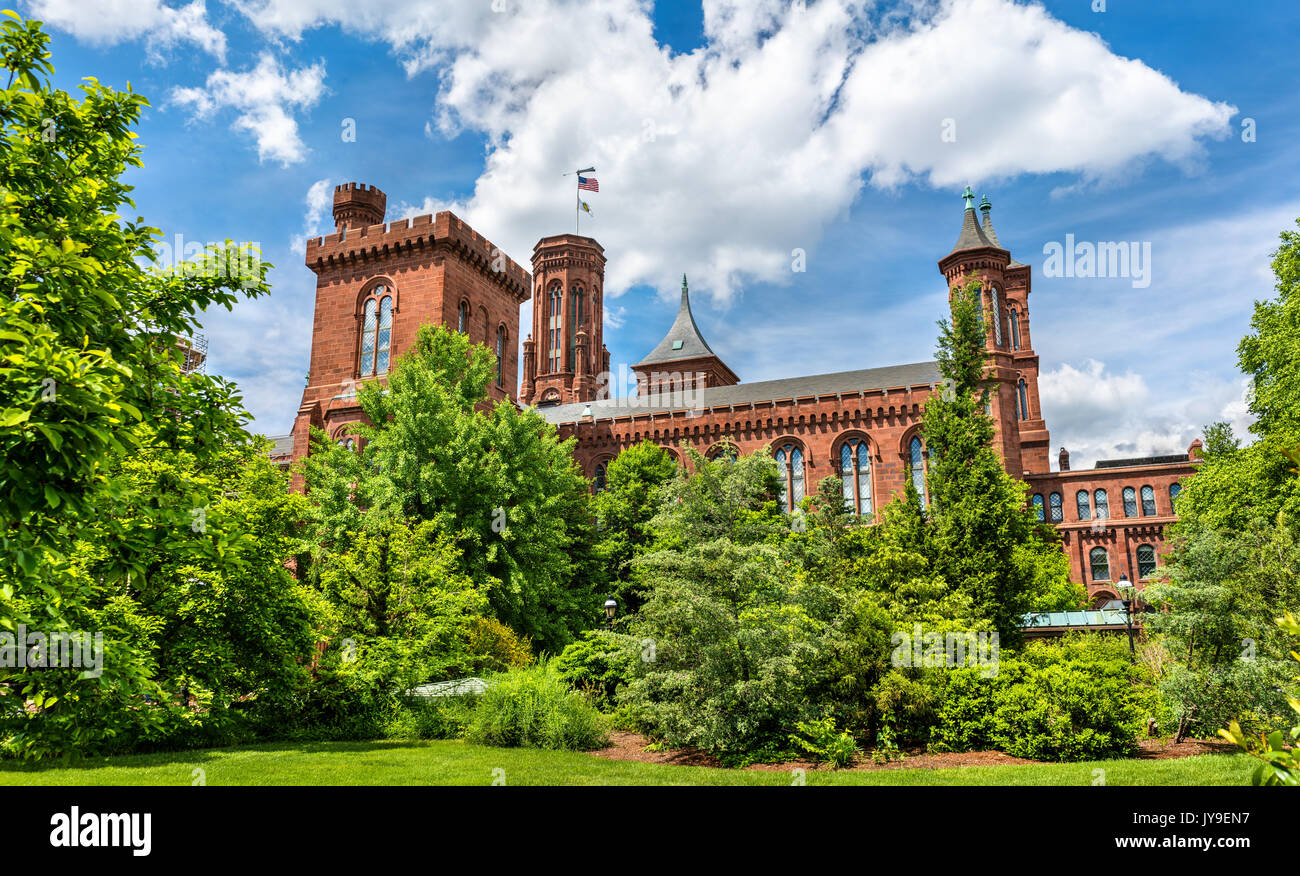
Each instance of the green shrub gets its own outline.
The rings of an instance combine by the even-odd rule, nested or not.
[[[792,744],[810,755],[818,762],[827,762],[837,769],[850,766],[858,752],[857,742],[849,732],[837,732],[832,718],[827,717],[817,721],[796,723],[799,734],[791,734],[789,738]]]
[[[384,728],[384,736],[393,739],[458,739],[463,737],[471,721],[480,696],[475,694],[462,696],[444,697],[404,697],[399,700]]]
[[[1014,756],[1051,761],[1078,761],[1131,754],[1150,708],[1152,695],[1140,669],[1130,664],[1124,640],[1093,635],[1068,638],[1055,643],[1032,642],[1021,654],[1002,653],[997,677],[983,679],[975,668],[951,671],[931,749],[960,751],[993,748]]]
[[[600,709],[607,711],[613,709],[618,691],[627,685],[634,673],[636,661],[640,659],[637,641],[633,637],[604,630],[584,632],[578,639],[568,645],[553,661],[558,674],[574,689],[589,694]]]
[[[465,733],[467,741],[486,745],[584,751],[606,746],[609,740],[608,723],[584,695],[571,690],[550,660],[531,666],[495,675],[474,711]]]

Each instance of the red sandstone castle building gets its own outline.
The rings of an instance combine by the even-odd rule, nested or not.
[[[532,406],[565,437],[576,437],[575,458],[597,490],[603,487],[606,465],[625,448],[649,439],[681,459],[683,444],[708,456],[769,450],[784,477],[783,501],[791,509],[827,475],[841,478],[845,507],[868,521],[911,480],[925,502],[927,452],[920,418],[927,397],[944,389],[936,361],[746,383],[712,351],[693,318],[685,276],[677,315],[663,340],[634,367],[636,394],[617,398],[603,336],[604,250],[596,240],[573,233],[544,237],[534,247],[529,273],[449,211],[384,224],[386,196],[378,189],[353,183],[336,187],[333,209],[337,233],[306,241],[306,265],[318,276],[309,377],[291,434],[276,439],[275,455],[284,465],[307,455],[313,425],[349,447],[362,414],[354,396],[357,383],[386,376],[395,357],[411,345],[419,324],[432,321],[455,328],[496,353],[499,366],[490,396]],[[951,291],[973,277],[982,282],[995,441],[1008,472],[1027,482],[1033,509],[1060,531],[1075,580],[1085,584],[1095,604],[1116,598],[1121,576],[1141,586],[1155,568],[1180,484],[1199,460],[1199,440],[1184,455],[1101,461],[1091,470],[1072,470],[1062,447],[1056,472],[1051,469],[1048,430],[1039,404],[1039,359],[1032,343],[1030,313],[1031,267],[1014,260],[995,234],[987,196],[976,209],[968,187],[958,240],[937,265]],[[519,306],[531,297],[533,318],[518,358]]]

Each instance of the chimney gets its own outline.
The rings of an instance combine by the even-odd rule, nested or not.
[[[1063,472],[1070,470],[1070,458],[1069,453],[1063,446],[1059,452],[1059,470]]]

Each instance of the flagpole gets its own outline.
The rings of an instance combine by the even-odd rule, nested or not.
[[[578,188],[575,188],[575,236],[580,235],[580,225],[581,199],[580,193],[581,177],[583,173],[595,172],[596,167],[590,167],[581,169],[575,171],[575,184]]]

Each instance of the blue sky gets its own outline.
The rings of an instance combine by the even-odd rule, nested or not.
[[[261,432],[287,432],[299,401],[309,353],[315,277],[302,265],[302,239],[332,230],[327,201],[334,184],[356,180],[387,192],[390,219],[449,207],[525,265],[536,238],[571,228],[573,193],[564,171],[594,163],[601,186],[582,230],[603,242],[608,256],[606,341],[615,363],[634,363],[657,343],[672,321],[681,273],[690,275],[698,323],[715,350],[746,381],[931,359],[946,292],[936,264],[957,239],[965,184],[989,195],[1001,242],[1035,270],[1030,307],[1045,413],[1054,446],[1068,446],[1077,466],[1105,456],[1179,452],[1213,419],[1248,424],[1235,352],[1255,301],[1273,294],[1267,256],[1300,213],[1295,142],[1300,142],[1300,59],[1293,48],[1300,12],[1293,0],[1251,3],[1061,0],[1037,4],[1000,0],[647,3],[634,0],[205,0],[18,0],[18,10],[49,23],[60,85],[72,89],[84,75],[145,93],[153,104],[140,128],[146,167],[131,173],[139,213],[170,239],[258,241],[274,265],[272,297],[208,315],[211,369],[238,381]],[[1149,286],[1124,278],[1045,277],[1043,247],[1068,235],[1077,241],[1151,244]],[[806,252],[806,271],[790,269],[795,249]]]

